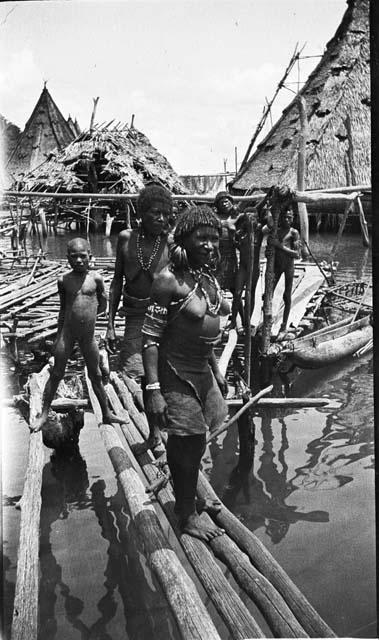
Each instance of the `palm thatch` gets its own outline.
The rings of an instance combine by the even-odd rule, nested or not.
[[[79,192],[114,192],[136,193],[149,180],[157,180],[175,193],[186,193],[187,191],[168,161],[151,144],[146,136],[135,128],[119,124],[112,127],[109,125],[97,127],[83,132],[62,151],[50,154],[49,159],[25,176],[26,189],[38,191]]]
[[[5,117],[0,114],[0,184],[1,188],[6,188],[9,182],[5,166],[9,157],[15,148],[20,134],[20,130],[18,126],[8,121]]]
[[[17,144],[15,148],[9,157],[6,168],[8,173],[14,178],[21,173],[26,173],[33,169],[44,161],[54,149],[63,149],[76,137],[52,98],[45,85],[34,109],[22,133],[19,137]]]
[[[300,91],[300,95],[305,99],[309,130],[306,153],[306,189],[332,188],[371,183],[370,137],[370,58],[369,35],[369,0],[347,0],[348,6],[337,32],[328,44],[321,60]],[[281,117],[255,151],[250,159],[240,170],[231,185],[233,192],[238,193],[256,188],[264,189],[274,184],[296,187],[300,118],[296,97],[283,112]]]

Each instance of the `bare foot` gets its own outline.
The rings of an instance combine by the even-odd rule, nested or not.
[[[214,515],[218,514],[221,510],[222,505],[221,501],[217,500],[207,499],[209,498],[201,499],[197,499],[196,504],[196,508],[199,514],[204,511],[210,514],[210,515]]]
[[[149,450],[153,451],[158,450],[163,446],[161,438],[154,436],[150,436],[145,442],[136,444],[132,448],[133,453],[136,455],[141,455]]]
[[[224,534],[224,530],[216,526],[213,522],[205,523],[202,521],[200,516],[196,513],[197,514],[191,514],[186,520],[181,522],[181,527],[182,533],[186,533],[192,536],[200,539],[205,541],[209,541],[216,537]]]
[[[114,423],[121,424],[125,424],[125,418],[120,418],[122,417],[117,416],[111,412],[107,412],[107,413],[103,415],[103,423],[106,424],[110,424]]]

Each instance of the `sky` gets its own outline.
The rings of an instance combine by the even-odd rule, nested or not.
[[[96,122],[129,122],[135,113],[134,124],[169,161],[179,175],[221,173],[226,165],[228,171],[235,170],[235,147],[239,166],[261,116],[266,99],[271,99],[297,44],[305,47],[301,56],[319,56],[335,32],[347,7],[346,0],[139,0],[110,1],[45,0],[40,2],[1,2],[0,7],[0,113],[22,129],[35,106],[45,81],[54,100],[65,117],[76,117],[82,129],[89,127],[94,97],[99,97]],[[287,89],[282,89],[273,107],[272,122],[277,120],[297,89],[319,61],[317,57],[300,60],[288,79]],[[269,117],[262,135],[268,132],[271,122]]]

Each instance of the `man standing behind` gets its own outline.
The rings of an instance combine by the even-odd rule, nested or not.
[[[222,289],[227,289],[233,293],[235,289],[235,283],[237,271],[237,256],[234,242],[235,224],[235,219],[237,216],[233,203],[232,195],[225,191],[217,193],[214,203],[217,215],[221,221],[222,229],[222,234],[219,242],[220,264],[217,275],[218,280]]]
[[[106,339],[109,347],[113,350],[115,345],[114,319],[119,305],[121,295],[123,295],[123,306],[119,313],[125,317],[125,330],[123,343],[120,353],[121,370],[130,377],[139,382],[144,374],[142,359],[142,327],[150,296],[150,291],[154,277],[168,264],[169,258],[168,233],[169,229],[169,220],[172,213],[172,198],[170,192],[160,184],[152,182],[146,185],[141,191],[137,200],[137,213],[141,220],[140,226],[136,229],[128,229],[121,232],[118,238],[114,276],[110,287],[109,298],[109,318]]]

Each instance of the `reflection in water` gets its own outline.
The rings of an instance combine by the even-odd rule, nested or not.
[[[372,364],[371,360],[354,365],[354,376],[351,375],[351,366],[342,370],[330,372],[327,379],[320,380],[318,388],[320,393],[327,388],[330,394],[342,403],[335,413],[331,413],[329,409],[320,409],[321,413],[326,413],[326,423],[321,437],[314,440],[308,444],[306,452],[309,456],[308,462],[296,470],[296,477],[294,483],[308,490],[320,489],[325,490],[333,490],[352,481],[354,475],[348,473],[350,464],[371,456],[373,461],[374,453]]]
[[[58,597],[63,599],[66,622],[82,639],[113,640],[106,627],[116,615],[120,598],[122,603],[126,637],[135,638],[155,638],[164,640],[176,637],[176,625],[167,613],[167,604],[160,591],[156,589],[149,573],[145,568],[139,541],[126,508],[124,498],[119,486],[116,494],[110,498],[105,497],[105,482],[101,479],[94,482],[90,488],[86,465],[78,450],[70,458],[53,454],[51,462],[46,465],[43,472],[40,551],[41,577],[39,600],[40,614],[39,640],[51,640],[62,631],[56,608]],[[100,525],[102,537],[108,542],[107,560],[103,575],[103,585],[105,593],[96,604],[97,613],[94,623],[85,622],[85,609],[89,605],[72,592],[72,588],[62,580],[62,568],[54,556],[52,538],[54,522],[68,519],[74,510],[93,510]],[[93,550],[89,544],[87,562],[93,573],[94,587],[101,580],[102,572],[92,554]],[[72,583],[82,592],[79,581],[80,567],[69,568],[74,560],[65,552],[68,569],[73,575]],[[90,613],[91,619],[96,610],[91,606]]]
[[[263,441],[262,448],[262,453],[259,459],[260,465],[256,474],[252,473],[254,458],[254,438],[255,428],[254,421],[250,416],[243,424],[239,424],[240,446],[238,462],[230,474],[229,481],[222,496],[223,501],[252,531],[262,526],[274,544],[280,542],[289,530],[290,525],[300,520],[311,522],[328,522],[329,516],[326,511],[318,510],[307,512],[297,511],[297,506],[286,505],[286,498],[296,490],[296,486],[287,479],[288,467],[286,463],[285,454],[288,448],[287,429],[284,419],[280,420],[281,428],[280,446],[277,454],[278,464],[275,462],[274,441],[272,426],[272,414],[267,410],[262,413],[261,428]],[[239,497],[242,490],[243,501]]]

